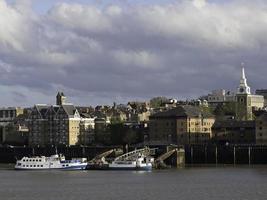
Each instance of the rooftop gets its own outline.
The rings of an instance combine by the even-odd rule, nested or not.
[[[199,117],[201,116],[207,118],[213,118],[214,116],[210,113],[209,112],[204,110],[201,107],[197,106],[185,105],[183,106],[179,106],[170,110],[162,112],[157,113],[152,115],[151,118],[169,118],[186,117]]]

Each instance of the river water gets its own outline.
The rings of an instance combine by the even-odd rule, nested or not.
[[[267,200],[267,166],[265,167],[217,167],[189,168],[173,170],[161,170],[150,172],[120,171],[17,171],[9,169],[0,169],[0,200],[125,200],[123,199],[132,200],[191,200]]]

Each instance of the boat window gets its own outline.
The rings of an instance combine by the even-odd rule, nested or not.
[[[36,166],[39,167],[39,165]]]
[[[29,166],[32,167],[32,165]]]
[[[28,167],[28,165],[25,166]]]
[[[65,166],[70,166],[68,164]]]
[[[43,167],[43,165],[40,166]]]
[[[18,166],[21,166],[21,163],[18,163]]]
[[[28,159],[25,161],[28,162]]]
[[[36,167],[36,165],[33,166]]]
[[[65,167],[65,165],[61,165],[64,167]]]
[[[25,165],[22,166],[25,167]]]
[[[29,161],[31,162],[31,158]]]
[[[41,159],[39,159],[39,162],[41,162]]]
[[[21,160],[24,162],[25,162],[25,159]]]

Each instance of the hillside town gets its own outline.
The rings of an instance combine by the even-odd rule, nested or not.
[[[93,146],[102,145],[106,146],[113,145],[164,145],[173,144],[177,145],[196,144],[255,144],[260,145],[267,144],[267,89],[257,89],[254,95],[247,82],[244,66],[242,68],[240,82],[236,89],[229,91],[222,89],[214,90],[209,94],[205,94],[197,99],[182,101],[174,98],[156,97],[144,102],[137,102],[133,101],[126,104],[103,105],[83,107],[69,103],[67,97],[64,92],[58,92],[55,105],[37,104],[29,108],[9,107],[0,109],[0,146],[7,146],[11,145],[18,146],[27,146],[31,147],[40,146]]]

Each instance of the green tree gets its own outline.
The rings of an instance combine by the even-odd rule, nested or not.
[[[150,106],[153,108],[157,108],[161,107],[162,103],[169,101],[168,100],[168,98],[164,97],[155,97],[151,99],[150,102]]]
[[[229,115],[231,116],[235,116],[236,114],[236,106],[235,102],[228,102],[224,104],[220,104],[215,108],[214,113],[216,116],[217,117],[221,117]]]

